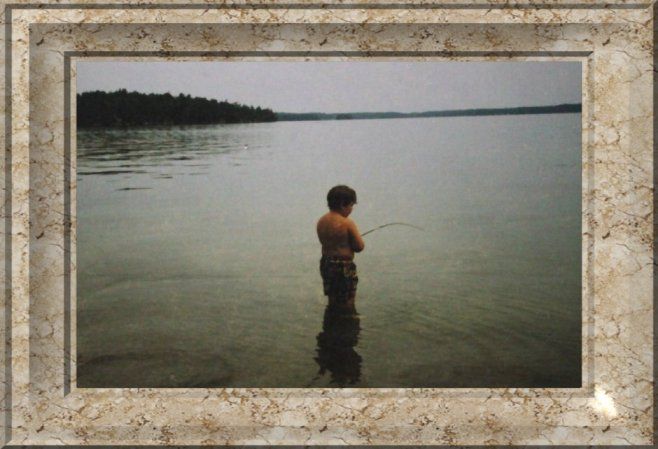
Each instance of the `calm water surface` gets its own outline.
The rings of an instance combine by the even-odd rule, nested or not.
[[[301,122],[89,131],[78,132],[77,213],[77,310],[78,387],[412,387],[579,386],[581,377],[581,147],[580,114]],[[356,189],[359,201],[352,215],[362,232],[388,222],[404,221],[425,229],[391,226],[365,236],[366,250],[356,257],[359,275],[355,317],[326,313],[318,267],[320,252],[314,223],[326,210],[326,190],[342,182]]]

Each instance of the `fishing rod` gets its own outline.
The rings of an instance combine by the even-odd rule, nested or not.
[[[391,222],[393,223],[388,223],[374,228],[365,232],[365,233],[361,234],[361,238],[368,234],[385,227],[396,225],[406,226],[422,231],[424,231],[424,229],[414,225],[406,223],[400,222]]]

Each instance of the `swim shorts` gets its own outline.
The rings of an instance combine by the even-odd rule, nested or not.
[[[356,292],[358,280],[356,266],[351,259],[347,259],[333,256],[322,256],[320,263],[320,272],[323,280],[324,294],[328,296],[333,296],[346,297]]]

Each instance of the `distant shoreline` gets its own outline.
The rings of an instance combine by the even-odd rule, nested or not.
[[[440,117],[492,116],[495,115],[517,115],[540,114],[571,113],[578,113],[582,111],[582,105],[579,103],[564,104],[545,106],[534,106],[503,108],[480,108],[403,113],[397,112],[366,112],[344,113],[276,113],[277,121],[306,121],[329,120],[357,120],[380,119],[409,118]]]
[[[94,91],[77,94],[77,125],[79,129],[136,128],[158,126],[212,125],[221,124],[254,123],[293,121],[344,120],[361,120],[440,117],[455,117],[571,113],[581,113],[582,107],[581,103],[572,103],[553,105],[511,107],[497,108],[475,108],[402,113],[404,112],[363,112],[329,113],[316,112],[304,113],[275,112],[271,109],[191,96],[181,94],[175,97],[170,94],[145,94],[121,89],[114,92]]]

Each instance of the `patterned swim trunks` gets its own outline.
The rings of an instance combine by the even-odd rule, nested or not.
[[[323,279],[324,295],[331,296],[346,297],[356,292],[358,280],[356,266],[351,259],[347,259],[333,256],[322,256],[320,263],[320,273]]]

